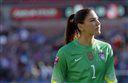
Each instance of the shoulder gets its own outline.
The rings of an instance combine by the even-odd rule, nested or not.
[[[65,52],[65,53],[69,51],[69,49],[70,49],[74,46],[74,42],[73,41],[71,42],[67,44],[66,44],[59,49],[58,52]]]
[[[67,44],[66,44],[59,49],[57,54],[60,56],[62,55],[66,55],[70,53],[70,51],[73,47],[74,46],[74,42],[73,41],[71,42]]]
[[[95,40],[97,41],[97,45],[102,47],[101,48],[106,54],[108,58],[110,55],[110,57],[113,56],[113,51],[112,47],[109,43],[99,40]]]
[[[110,48],[111,50],[111,45],[110,44],[106,42],[101,40],[95,39],[96,40],[96,44],[99,45],[103,46],[104,47]]]

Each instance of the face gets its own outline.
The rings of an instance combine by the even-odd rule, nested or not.
[[[99,22],[97,14],[96,14],[93,10],[91,11],[90,12],[86,18],[85,19],[83,24],[79,24],[81,25],[80,28],[81,26],[81,31],[84,35],[86,33],[90,35],[98,35],[102,32],[100,31],[101,27],[101,23]]]

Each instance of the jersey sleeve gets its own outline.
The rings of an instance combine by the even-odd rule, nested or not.
[[[105,79],[106,83],[117,83],[116,75],[115,75],[114,62],[113,49],[112,51],[111,45],[108,46],[108,50],[107,53],[108,51],[107,64],[106,62],[107,66],[106,64],[106,70]]]
[[[54,66],[51,80],[51,83],[64,83],[65,76],[66,70],[66,64],[65,55],[63,50],[59,50],[56,57],[54,62]]]

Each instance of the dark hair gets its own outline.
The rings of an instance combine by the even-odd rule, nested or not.
[[[66,30],[65,34],[66,32],[65,36],[66,34],[65,40],[66,45],[67,44],[73,40],[74,40],[74,38],[75,34],[79,34],[80,32],[79,28],[77,26],[78,23],[81,23],[82,24],[89,13],[92,9],[88,8],[80,10],[79,11],[75,13],[77,14],[73,14],[68,18]]]

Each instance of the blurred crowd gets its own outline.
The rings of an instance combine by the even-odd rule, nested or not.
[[[22,28],[17,27],[13,26],[9,29],[1,32],[0,37],[0,58],[0,80],[13,81],[22,81],[26,80],[29,81],[33,79],[33,80],[37,80],[46,81],[50,79],[51,78],[53,62],[53,58],[57,49],[56,48],[55,46],[51,44],[50,40],[49,40],[39,32],[35,30]]]
[[[52,37],[51,39],[47,37],[42,33],[38,30],[30,28],[20,28],[15,26],[11,26],[9,29],[5,30],[1,30],[0,37],[0,80],[3,82],[11,82],[9,81],[15,82],[19,82],[40,83],[38,82],[46,83],[50,83],[50,81],[52,73],[54,58],[55,57],[58,50],[63,44],[64,46],[64,40],[59,40],[53,41]],[[97,37],[98,38],[104,41],[109,42],[112,46],[114,51],[114,55],[115,65],[116,70],[128,70],[128,25],[124,24],[122,24],[120,28],[120,26],[112,27],[114,26],[104,26],[110,28],[104,28],[103,32],[104,33]],[[123,76],[118,76],[118,80],[123,83],[128,83],[128,75],[121,75]],[[61,34],[60,37],[57,39],[61,39],[62,38]],[[1,23],[1,25],[0,27],[4,27]],[[117,74],[119,74],[118,71]]]

